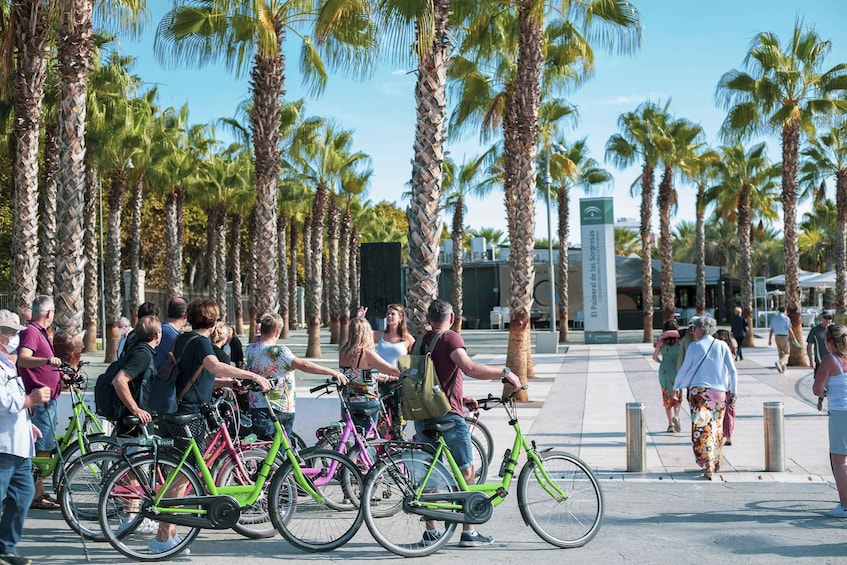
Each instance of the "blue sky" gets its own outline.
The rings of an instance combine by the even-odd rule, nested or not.
[[[826,68],[847,61],[847,3],[843,0],[807,0],[791,2],[780,0],[714,0],[707,2],[688,0],[632,0],[642,16],[643,34],[642,47],[632,56],[624,57],[596,51],[594,78],[567,98],[579,109],[580,122],[570,134],[574,140],[587,136],[592,156],[603,162],[605,142],[617,131],[617,117],[646,100],[670,102],[672,113],[703,125],[709,142],[718,146],[717,133],[725,113],[714,105],[714,91],[721,74],[740,66],[754,36],[761,31],[776,32],[785,41],[799,16],[833,44]],[[414,107],[414,77],[409,68],[383,65],[366,81],[349,80],[339,75],[331,76],[324,95],[310,100],[302,87],[296,59],[297,38],[290,34],[287,64],[286,98],[293,100],[306,97],[308,114],[334,118],[342,127],[353,130],[355,148],[372,155],[374,175],[367,197],[374,203],[387,199],[405,208],[406,202],[400,198],[410,177],[415,118]],[[175,71],[163,69],[153,57],[152,47],[156,26],[171,3],[164,0],[151,0],[151,24],[139,42],[122,39],[123,51],[138,58],[133,70],[148,85],[158,84],[160,105],[167,107],[189,103],[191,123],[203,123],[234,115],[237,105],[249,96],[247,78],[237,78],[221,66],[195,70],[183,68]],[[483,200],[471,199],[465,224],[472,228],[491,227],[508,233],[502,194],[494,193]],[[615,199],[615,217],[637,218],[640,199],[630,196],[630,186],[640,171],[636,168],[620,171],[606,165],[615,178],[615,186],[606,193]],[[680,196],[678,211],[672,221],[694,220],[694,187],[676,183]],[[482,152],[474,134],[447,147],[453,159],[459,163]],[[536,235],[543,239],[548,231],[544,202],[538,202]],[[580,228],[576,214],[572,214],[571,242],[579,242]],[[768,140],[771,159],[779,159],[778,139]],[[579,193],[572,195],[572,209],[576,209]],[[654,231],[659,230],[654,216]]]

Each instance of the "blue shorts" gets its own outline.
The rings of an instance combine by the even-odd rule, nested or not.
[[[432,419],[415,421],[415,428],[418,441],[428,443],[435,446],[436,442],[435,438],[424,433],[423,430],[426,426],[436,423],[455,422],[455,426],[443,434],[444,439],[448,447],[460,470],[463,470],[471,466],[473,462],[472,447],[470,433],[464,418],[455,413],[451,412],[441,417]]]
[[[56,448],[56,440],[54,432],[58,427],[57,404],[57,399],[51,399],[46,403],[32,407],[32,413],[31,417],[32,423],[40,430],[42,437],[38,438],[35,443],[35,447],[36,451],[49,452]]]

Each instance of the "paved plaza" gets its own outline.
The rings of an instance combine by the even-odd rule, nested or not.
[[[495,536],[496,542],[487,548],[459,549],[457,540],[426,560],[433,563],[512,563],[518,560],[534,563],[642,563],[671,564],[694,561],[764,563],[847,563],[847,522],[825,516],[838,501],[828,460],[827,415],[817,411],[811,389],[811,370],[796,368],[779,375],[774,367],[775,349],[766,347],[766,332],[759,333],[756,349],[744,349],[745,359],[739,362],[737,418],[732,447],[725,447],[723,468],[713,481],[704,480],[695,464],[683,414],[683,433],[667,434],[652,346],[639,343],[640,332],[621,332],[621,345],[583,345],[581,331],[557,354],[534,355],[536,378],[529,383],[530,402],[518,410],[523,431],[540,446],[569,451],[586,461],[601,479],[605,500],[605,518],[598,536],[582,549],[554,550],[523,524],[513,496],[496,510],[492,520],[478,529]],[[363,526],[352,542],[329,554],[304,554],[278,537],[259,541],[247,540],[230,531],[204,531],[191,546],[191,554],[178,562],[221,564],[247,556],[253,563],[268,563],[282,559],[298,562],[384,561],[397,558],[382,549]],[[59,512],[31,511],[19,552],[41,563],[84,563],[81,541],[66,526]],[[328,423],[337,412],[337,400],[311,398],[307,389],[322,379],[298,373],[298,404],[295,430],[309,443],[316,427]],[[765,472],[764,402],[783,402],[785,471]],[[646,465],[644,473],[627,473],[626,403],[644,403],[647,439]],[[504,364],[508,330],[464,331],[469,350],[477,362]],[[495,438],[495,456],[491,472],[496,474],[504,449],[511,446],[512,434],[502,408],[481,415]],[[92,563],[114,563],[126,561],[106,543],[87,543]],[[466,394],[478,397],[500,392],[499,383],[465,380]],[[287,342],[297,356],[305,354],[306,331],[296,331]],[[336,365],[336,347],[328,344],[327,333],[321,363]],[[94,364],[87,371],[93,381],[105,366]]]

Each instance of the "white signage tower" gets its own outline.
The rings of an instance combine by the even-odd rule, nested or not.
[[[613,201],[612,197],[580,199],[583,299],[585,344],[617,343],[618,337],[617,295],[615,257]]]

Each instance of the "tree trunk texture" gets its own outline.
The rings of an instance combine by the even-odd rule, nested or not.
[[[287,248],[289,239],[288,236],[288,215],[280,213],[278,217],[278,255],[279,265],[278,269],[279,277],[278,283],[279,299],[279,312],[283,319],[283,325],[281,335],[282,340],[290,338],[289,320],[289,290],[288,278],[289,274],[287,262],[288,255]]]
[[[223,321],[227,321],[228,309],[226,287],[227,278],[226,259],[227,255],[226,251],[227,231],[227,213],[225,207],[222,205],[217,207],[215,212],[214,233],[215,242],[214,244],[215,266],[213,281],[214,281],[214,295],[219,307],[220,313],[220,317]]]
[[[745,184],[738,195],[738,209],[739,261],[739,270],[741,287],[740,292],[742,315],[748,322],[750,329],[754,327],[752,323],[753,314],[752,275],[751,251],[752,247],[751,235],[752,225],[751,194],[753,187]],[[753,331],[749,331],[745,340],[744,347],[755,347]]]
[[[570,341],[568,322],[569,322],[569,301],[568,297],[569,287],[569,275],[568,271],[569,265],[568,249],[569,229],[569,189],[564,183],[557,192],[559,218],[558,219],[559,259],[557,267],[558,271],[558,301],[559,343],[565,343]]]
[[[536,176],[536,151],[538,140],[538,111],[540,103],[540,80],[543,61],[543,13],[534,10],[535,0],[525,0],[518,5],[519,36],[516,83],[507,87],[506,102],[506,117],[503,122],[504,140],[504,165],[506,176],[504,187],[511,248],[510,257],[511,285],[509,343],[507,353],[507,365],[520,376],[523,382],[534,375],[531,354],[530,318],[535,276],[534,255]],[[524,402],[529,400],[526,390],[518,392],[517,400]]]
[[[57,248],[56,269],[55,320],[53,326],[57,337],[64,337],[68,342],[79,338],[82,330],[84,273],[83,266],[83,215],[85,207],[85,147],[86,97],[92,49],[92,0],[63,0],[60,5],[61,19],[58,37],[58,63],[61,85],[61,101],[59,109],[59,147],[60,163],[56,179],[58,187],[58,240],[62,244]]]
[[[59,163],[57,138],[58,134],[58,124],[54,121],[45,128],[44,155],[44,170],[40,210],[40,247],[37,285],[39,294],[54,295],[55,269],[55,258],[57,242],[57,192],[56,175]]]
[[[289,268],[289,328],[293,323],[295,328],[299,329],[298,321],[300,317],[300,312],[297,297],[297,288],[298,278],[297,274],[298,254],[298,237],[299,233],[298,228],[292,220],[290,232],[290,244],[289,253],[290,257]]]
[[[134,182],[130,202],[130,206],[132,213],[129,243],[129,259],[130,279],[129,312],[133,325],[137,322],[137,310],[142,301],[140,293],[140,258],[141,252],[140,248],[143,198],[143,188],[145,180],[143,175],[139,175],[138,179]]]
[[[84,218],[84,256],[85,260],[83,302],[84,351],[90,353],[97,351],[97,334],[99,323],[100,299],[100,267],[98,221],[100,217],[99,200],[99,171],[87,153],[86,157]]]
[[[675,291],[673,273],[673,257],[672,242],[670,230],[670,211],[673,194],[673,167],[665,166],[662,180],[659,190],[658,201],[660,224],[660,252],[662,269],[661,284],[662,317],[664,322],[675,320]]]
[[[125,169],[116,169],[112,174],[110,181],[110,188],[108,196],[108,212],[104,275],[104,294],[106,323],[107,327],[117,327],[117,323],[122,314],[122,304],[121,281],[122,277],[121,258],[121,221],[127,182],[127,177]],[[111,343],[112,339],[117,338],[117,332],[108,331],[107,336],[107,345],[105,362],[110,363],[114,361],[118,343]]]
[[[322,325],[321,315],[323,303],[323,224],[326,212],[327,188],[321,184],[317,188],[314,198],[309,233],[309,253],[307,267],[307,276],[305,288],[306,302],[305,307],[308,338],[306,357],[321,358],[320,330]]]
[[[234,311],[233,312],[234,326],[236,334],[243,334],[242,280],[241,260],[242,241],[241,236],[243,221],[243,216],[238,213],[233,213],[232,217],[230,237],[230,267],[232,275],[232,280]]]
[[[12,236],[12,298],[15,309],[29,308],[36,295],[36,281],[39,258],[35,251],[38,247],[38,191],[39,169],[39,140],[42,124],[41,113],[47,69],[47,58],[52,36],[52,28],[48,19],[49,13],[42,3],[29,0],[13,0],[12,5],[12,25],[16,58],[15,81],[15,116],[13,128],[14,148],[13,174],[14,178]]]
[[[285,32],[282,22],[278,18],[273,21],[280,47],[276,55],[257,54],[251,76],[251,88],[254,106],[251,115],[255,153],[256,217],[256,234],[252,242],[255,249],[255,270],[256,284],[253,295],[253,303],[259,312],[278,312],[277,267],[277,244],[278,182],[280,167],[280,130],[282,97],[284,93],[285,63],[282,48]]]
[[[350,311],[357,309],[361,301],[361,294],[360,290],[361,278],[361,259],[359,243],[359,232],[353,225],[350,235],[349,279],[351,300],[350,303]]]
[[[438,258],[442,223],[440,206],[442,193],[444,148],[446,133],[446,72],[450,57],[449,52],[451,42],[448,36],[448,18],[450,11],[450,0],[432,0],[433,40],[427,51],[419,57],[415,96],[417,114],[411,179],[412,195],[407,215],[409,221],[408,242],[408,265],[406,307],[406,319],[410,330],[415,336],[424,330],[427,306],[438,296]]]
[[[696,204],[696,223],[695,246],[696,279],[695,302],[695,308],[698,315],[702,315],[705,311],[705,223],[704,219],[705,213],[705,191],[707,187],[705,182],[699,182]],[[752,340],[752,331],[750,334]]]
[[[643,167],[641,189],[642,196],[640,214],[641,223],[640,228],[642,264],[642,276],[643,280],[642,295],[643,323],[643,343],[653,343],[653,292],[652,269],[652,226],[651,222],[652,210],[652,197],[654,182],[654,167],[646,162]]]
[[[216,242],[216,237],[217,209],[213,207],[206,210],[207,219],[206,228],[206,245],[204,255],[204,260],[200,262],[199,268],[201,273],[201,280],[202,290],[213,300],[218,301],[216,294],[216,274],[218,266],[215,246]]]
[[[247,293],[251,297],[255,295],[256,279],[255,268],[256,270],[256,247],[255,243],[256,231],[256,220],[255,209],[253,209],[248,217],[248,257],[246,273]],[[248,344],[255,342],[257,317],[261,315],[252,299],[248,311],[249,323],[248,336]]]
[[[463,237],[464,199],[460,194],[456,200],[454,212],[451,237],[453,245],[452,268],[453,272],[452,277],[452,282],[453,286],[451,300],[455,315],[455,319],[452,330],[460,333],[463,319],[464,319],[463,312]]]
[[[328,261],[327,268],[327,292],[329,312],[330,344],[338,344],[340,340],[340,317],[342,309],[339,292],[339,265],[340,213],[334,195],[329,195],[327,218],[328,250],[327,257]]]
[[[795,338],[800,342],[801,347],[790,344],[789,366],[807,366],[806,356],[802,347],[803,337],[801,310],[801,289],[799,283],[799,253],[796,214],[797,210],[797,179],[800,125],[799,118],[793,118],[787,123],[782,132],[782,199],[784,219],[784,244],[786,285],[785,286],[786,312],[792,323],[792,328]]]
[[[340,232],[339,268],[340,272],[339,281],[339,300],[342,305],[340,319],[339,348],[343,347],[347,341],[349,333],[349,327],[350,315],[353,309],[351,304],[350,287],[350,274],[351,234],[352,218],[348,208],[346,209],[342,217]]]
[[[165,224],[165,236],[166,288],[168,301],[183,295],[182,244],[180,229],[181,221],[181,208],[180,201],[182,197],[182,192],[172,191],[166,197],[164,206]]]
[[[842,314],[847,312],[847,287],[845,287],[845,277],[847,277],[847,169],[842,168],[836,172],[836,197],[837,219],[835,258],[836,281],[835,292],[835,306],[836,312]]]

